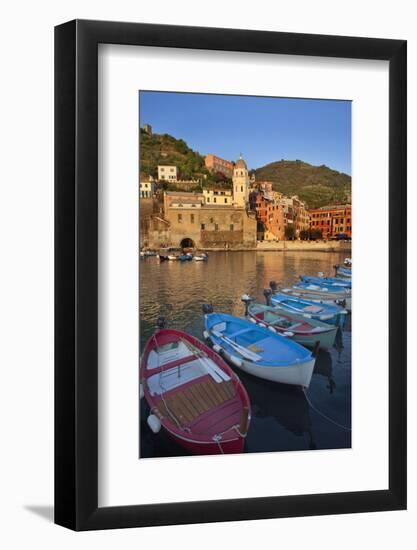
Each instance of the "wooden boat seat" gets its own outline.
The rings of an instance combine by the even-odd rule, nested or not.
[[[186,387],[180,391],[176,391],[169,395],[165,394],[165,399],[158,400],[157,405],[159,416],[171,418],[173,422],[178,424],[183,427],[187,426],[194,422],[197,418],[211,410],[215,411],[220,406],[227,401],[233,398],[236,394],[235,388],[231,380],[217,383],[209,376],[204,376],[201,380]]]

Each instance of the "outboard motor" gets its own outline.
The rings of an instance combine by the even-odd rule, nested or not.
[[[278,285],[276,281],[270,281],[269,285],[272,292],[274,293],[278,291]]]
[[[166,326],[166,321],[165,317],[161,316],[157,318],[157,328],[160,329],[164,329]]]
[[[266,301],[266,305],[269,306],[271,306],[271,302],[272,290],[270,289],[264,289],[263,293]]]
[[[244,303],[245,307],[245,315],[247,318],[248,314],[248,308],[250,304],[253,300],[248,294],[245,294],[241,296],[241,301]]]
[[[209,314],[213,313],[213,306],[210,304],[205,303],[205,304],[202,305],[202,310],[204,314]]]

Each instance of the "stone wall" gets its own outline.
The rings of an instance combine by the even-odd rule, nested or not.
[[[197,248],[254,248],[256,244],[256,220],[254,216],[247,213],[244,208],[224,207],[202,207],[197,209],[189,208],[168,208],[165,214],[165,219],[170,223],[170,240],[171,246],[180,246],[182,240],[188,238],[192,240]]]

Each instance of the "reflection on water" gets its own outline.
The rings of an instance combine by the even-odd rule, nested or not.
[[[211,302],[216,310],[243,317],[244,307],[239,297],[246,292],[264,304],[263,289],[268,287],[270,279],[287,286],[293,283],[300,274],[316,275],[318,271],[333,275],[333,264],[342,262],[346,254],[310,252],[220,252],[211,254],[207,262],[160,262],[154,257],[140,260],[140,336],[141,348],[155,329],[157,318],[162,315],[167,318],[169,327],[184,330],[201,339],[203,330],[202,303]],[[330,422],[311,408],[303,392],[298,388],[267,382],[236,370],[248,392],[252,407],[252,421],[246,443],[246,451],[250,452],[342,448],[351,447],[351,433]],[[349,316],[339,347],[328,352],[321,351],[316,362],[314,374],[308,392],[309,399],[316,409],[339,424],[349,427],[351,423],[351,333]],[[146,424],[146,404],[141,400],[141,457],[185,455],[185,451],[161,432],[157,435],[152,434]]]

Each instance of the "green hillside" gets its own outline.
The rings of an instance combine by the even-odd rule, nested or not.
[[[150,175],[157,179],[157,165],[177,165],[180,179],[184,180],[197,179],[204,182],[205,187],[216,184],[230,185],[229,181],[210,173],[205,167],[204,158],[201,154],[191,149],[183,139],[178,139],[168,134],[154,134],[150,136],[140,128],[140,167],[141,177]],[[170,183],[165,184],[168,189],[176,189],[180,184]]]
[[[256,178],[257,181],[272,181],[274,190],[281,192],[288,196],[297,195],[308,204],[309,208],[314,208],[337,202],[346,202],[351,201],[351,177],[346,174],[335,171],[324,165],[318,166],[314,166],[299,160],[292,161],[286,160],[273,162],[255,170]]]

